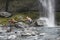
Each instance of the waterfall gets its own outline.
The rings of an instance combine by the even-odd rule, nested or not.
[[[42,4],[43,10],[46,10],[42,12],[44,13],[44,15],[47,14],[46,16],[48,18],[48,21],[47,22],[49,23],[47,25],[48,27],[55,27],[55,20],[54,20],[54,10],[56,10],[54,8],[55,6],[54,0],[39,0],[41,4]],[[44,13],[45,12],[45,13]]]

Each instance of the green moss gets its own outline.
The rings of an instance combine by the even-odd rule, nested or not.
[[[28,16],[32,18],[32,19],[36,19],[39,15],[38,12],[25,12],[21,13],[14,13],[16,14],[12,13],[15,14],[11,17],[7,18],[2,17],[4,18],[0,17],[0,24],[7,24],[9,19],[13,18],[18,21],[21,20],[20,16],[23,17],[23,21],[26,17],[27,16]]]
[[[9,22],[7,20],[10,18],[4,18],[0,17],[0,24],[5,24]]]

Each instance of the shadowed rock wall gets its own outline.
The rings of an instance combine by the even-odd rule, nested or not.
[[[17,12],[24,11],[34,10],[38,10],[38,4],[37,0],[9,0],[8,7],[8,11],[12,12],[16,12],[17,10]],[[5,11],[6,7],[6,1],[8,0],[0,0],[0,11]]]

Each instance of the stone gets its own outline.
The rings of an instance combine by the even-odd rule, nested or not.
[[[25,29],[25,30],[21,32],[21,35],[26,36],[32,36],[36,35],[36,32],[29,29]]]
[[[49,23],[47,18],[46,17],[42,17],[38,19],[37,18],[36,24],[39,26],[47,26],[48,24]]]
[[[7,12],[0,12],[0,16],[5,17],[10,17],[11,15],[11,13]]]
[[[16,37],[16,35],[11,35],[7,38],[10,39],[15,39]]]
[[[28,27],[28,25],[22,22],[18,22],[17,24],[16,22],[16,28],[23,28]]]

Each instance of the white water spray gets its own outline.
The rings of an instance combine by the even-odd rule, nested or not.
[[[55,5],[54,0],[39,0],[46,12],[46,14],[49,14],[46,16],[48,19],[47,24],[48,22],[47,26],[50,27],[55,27],[55,23],[54,16],[54,3]],[[44,12],[44,11],[43,10],[43,12]]]
[[[55,25],[54,14],[54,0],[50,0],[48,1],[49,5],[48,3],[49,7],[48,8],[49,13],[48,11],[49,15],[48,13],[49,21],[50,27],[54,27]]]

